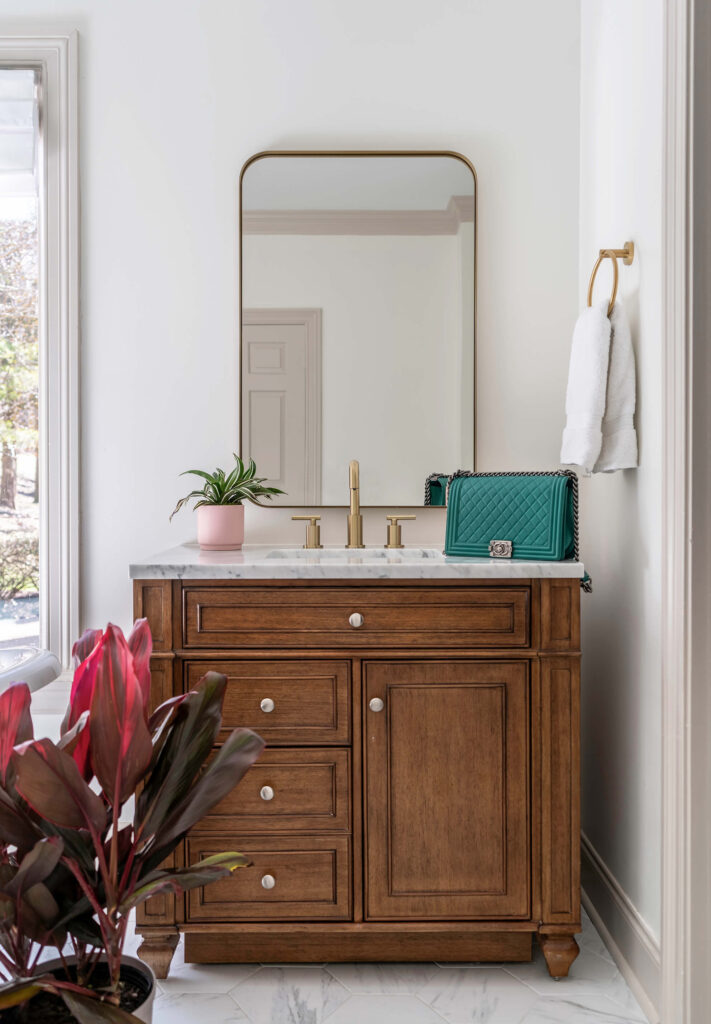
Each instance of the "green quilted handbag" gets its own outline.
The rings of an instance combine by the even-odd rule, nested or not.
[[[445,555],[524,559],[531,560],[579,560],[578,545],[578,480],[576,474],[568,469],[553,472],[522,473],[478,473],[458,472],[449,478],[447,490],[447,512],[445,546]],[[586,590],[592,589],[587,575],[582,584]]]

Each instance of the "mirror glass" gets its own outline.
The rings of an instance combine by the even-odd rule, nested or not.
[[[348,504],[348,462],[360,460],[361,505],[422,506],[427,476],[474,468],[474,395],[476,186],[473,170],[465,159],[449,154],[305,154],[262,154],[247,163],[241,179],[240,213],[241,333],[241,452],[255,459],[260,474],[287,493],[274,504],[311,507]]]

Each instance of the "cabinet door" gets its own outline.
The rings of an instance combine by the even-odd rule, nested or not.
[[[364,719],[366,818],[366,906],[368,919],[446,919],[525,918],[530,915],[529,880],[530,846],[529,801],[529,729],[528,662],[450,661],[369,662],[365,664]],[[372,700],[384,702],[381,711],[371,709]]]

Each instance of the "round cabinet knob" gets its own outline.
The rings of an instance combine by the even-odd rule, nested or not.
[[[384,708],[384,703],[382,699],[378,697],[375,697],[370,700],[369,705],[370,710],[374,712],[381,712]]]
[[[260,790],[260,796],[262,800],[267,801],[271,801],[274,797],[274,790],[272,787],[264,785]]]
[[[266,890],[270,890],[274,888],[276,884],[276,880],[273,875],[267,874],[262,877],[261,882],[262,887],[266,889]]]
[[[270,698],[265,698],[261,700],[260,705],[261,710],[266,713],[269,713],[273,711],[275,707],[274,701]]]
[[[364,620],[363,615],[357,612],[353,612],[349,617],[349,622],[352,628],[359,628],[363,626]]]

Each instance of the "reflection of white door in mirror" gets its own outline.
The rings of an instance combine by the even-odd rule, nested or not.
[[[251,309],[243,311],[242,379],[243,427],[242,456],[255,459],[259,475],[267,478],[269,484],[285,491],[290,504],[301,505],[321,504],[321,310]]]

